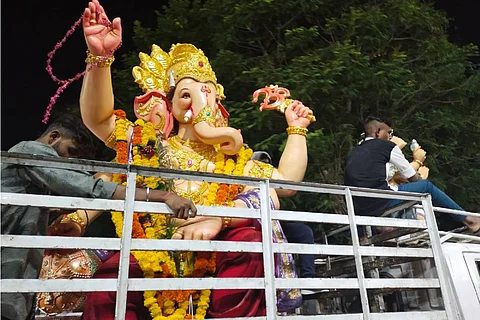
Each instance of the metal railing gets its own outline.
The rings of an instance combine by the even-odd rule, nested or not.
[[[24,292],[76,292],[117,291],[116,319],[124,319],[127,291],[200,289],[265,289],[266,317],[256,317],[260,319],[277,319],[276,290],[283,288],[324,289],[359,289],[363,313],[309,316],[313,319],[404,319],[462,319],[454,291],[450,288],[451,280],[443,255],[430,195],[368,189],[312,183],[304,183],[228,176],[117,164],[105,162],[2,153],[2,163],[7,164],[54,167],[58,168],[127,174],[127,190],[125,200],[92,199],[7,193],[1,193],[1,203],[8,205],[124,211],[123,238],[75,238],[69,237],[1,235],[1,247],[41,248],[64,249],[69,248],[119,250],[121,255],[118,279],[57,279],[53,280],[27,279],[2,279],[0,283],[3,293]],[[131,239],[133,212],[172,213],[164,203],[134,201],[136,175],[159,176],[163,178],[240,184],[260,188],[261,210],[198,206],[198,215],[262,219],[262,243],[240,242],[177,240],[157,240]],[[254,252],[263,253],[264,278],[202,278],[148,279],[128,278],[130,250]],[[357,278],[277,279],[274,272],[274,253],[322,254],[336,256],[354,256]],[[272,242],[272,224],[267,222],[273,219],[347,225],[351,233],[353,245],[329,245],[281,244]],[[410,289],[415,288],[441,288],[445,311],[386,313],[371,313],[367,291],[376,288]],[[362,258],[375,256],[434,258],[439,279],[365,279]],[[345,197],[348,215],[277,210],[271,210],[269,206],[269,188],[289,189],[308,192],[340,195]],[[431,248],[401,248],[360,246],[357,225],[390,226],[401,228],[416,228],[425,230],[431,241]],[[397,199],[420,202],[425,211],[426,221],[376,217],[355,216],[352,196]],[[287,319],[301,319],[305,317],[292,315],[279,317]]]

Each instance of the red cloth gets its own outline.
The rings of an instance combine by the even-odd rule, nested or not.
[[[87,320],[114,320],[115,316],[116,292],[93,292],[87,294],[82,319]],[[138,320],[151,319],[149,312],[144,306],[144,302],[143,291],[129,291],[127,295],[127,302],[125,320]],[[119,252],[110,258],[98,269],[93,278],[118,278],[118,273],[120,253]],[[129,276],[131,278],[143,278],[143,272],[137,263],[136,259],[131,255],[130,257]]]
[[[235,289],[233,290],[212,290],[211,301],[209,311],[209,316],[215,318],[266,316],[264,290]],[[217,266],[217,277],[222,278],[235,277],[264,277],[264,271],[262,253],[222,252],[217,252],[216,262]],[[116,292],[96,292],[87,294],[83,315],[83,320],[114,320]],[[257,229],[250,227],[240,227],[225,230],[218,238],[227,241],[261,242],[261,232],[258,225]],[[143,305],[143,292],[128,292],[126,320],[136,320],[151,319],[149,312]],[[118,278],[119,252],[104,263],[95,274],[93,278]],[[143,274],[134,257],[130,256],[130,277],[137,278],[142,278]]]
[[[266,316],[265,297],[264,290],[243,289],[227,290],[218,290],[212,290],[209,312],[210,317],[217,318]],[[264,277],[263,257],[261,253],[235,252],[218,252],[216,260],[218,278],[239,277]],[[261,242],[261,230],[250,227],[242,227],[238,228],[228,229],[220,235],[219,240],[232,241]]]

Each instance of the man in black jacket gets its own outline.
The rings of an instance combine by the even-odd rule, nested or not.
[[[425,193],[431,194],[433,206],[464,211],[460,206],[442,191],[427,180],[422,180],[421,176],[414,170],[397,145],[390,141],[393,131],[391,122],[385,119],[374,117],[369,117],[363,122],[366,136],[365,140],[352,150],[347,159],[344,178],[345,185],[386,190],[391,190],[387,181],[387,163],[392,163],[399,170],[400,174],[410,182],[398,186],[398,191]],[[386,209],[399,204],[403,200],[395,200],[361,197],[354,197],[355,214],[362,215],[376,216]],[[453,218],[467,226],[471,231],[476,232],[480,230],[480,218],[452,214]]]

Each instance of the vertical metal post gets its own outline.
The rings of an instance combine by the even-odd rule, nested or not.
[[[365,279],[363,266],[362,257],[359,251],[360,246],[357,227],[355,219],[355,214],[354,209],[353,200],[350,189],[346,188],[346,192],[345,196],[352,240],[353,251],[356,267],[359,289],[364,320],[371,320],[370,312],[370,308],[368,299],[368,295],[365,284]]]
[[[273,251],[272,226],[270,207],[269,184],[269,180],[260,182],[260,196],[261,204],[260,208],[261,212],[262,230],[263,259],[264,265],[265,293],[266,301],[266,317],[268,320],[277,318],[276,303],[275,272]]]
[[[444,302],[447,319],[451,320],[458,319],[463,319],[458,308],[456,308],[455,295],[451,286],[452,280],[449,273],[447,264],[443,254],[440,238],[434,212],[430,193],[422,198],[422,204],[425,214],[427,229],[431,243],[431,247],[433,252],[433,256],[440,284],[441,291]]]
[[[117,283],[117,292],[116,299],[115,320],[121,320],[125,319],[127,295],[128,291],[128,279],[129,271],[130,253],[132,236],[133,214],[136,186],[136,178],[137,174],[133,172],[127,172],[127,181],[125,202],[124,206],[122,238],[120,244],[120,250],[119,269]]]

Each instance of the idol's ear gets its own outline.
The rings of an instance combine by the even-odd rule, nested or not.
[[[168,101],[164,93],[158,90],[151,90],[143,95],[135,97],[134,102],[134,112],[137,118],[153,123],[156,129],[167,139],[173,128],[173,116],[170,110]]]

